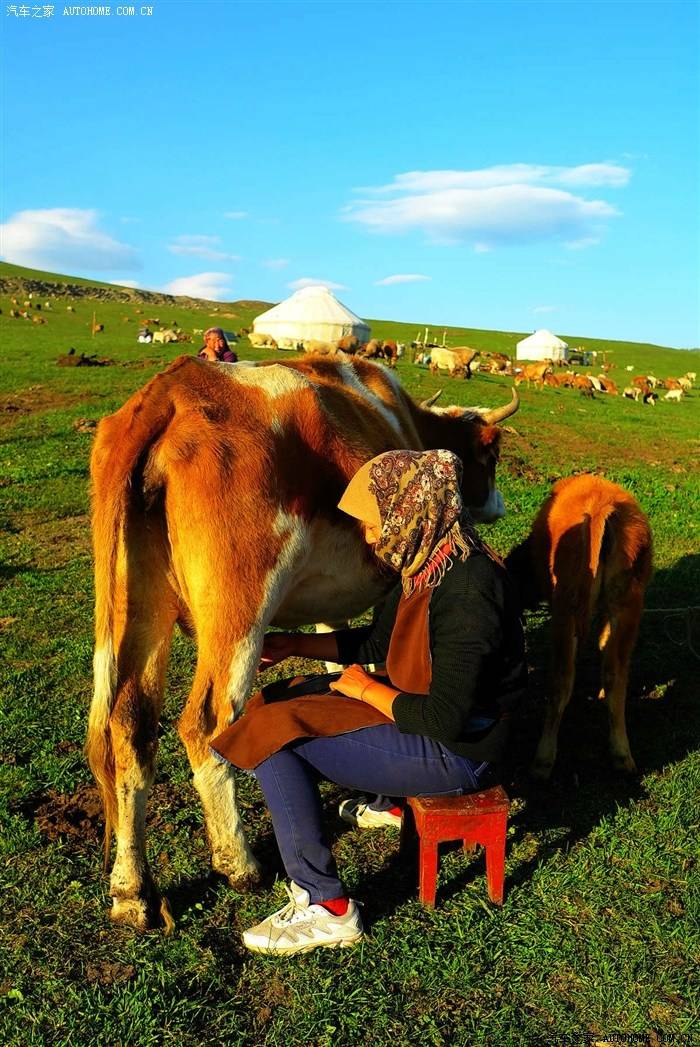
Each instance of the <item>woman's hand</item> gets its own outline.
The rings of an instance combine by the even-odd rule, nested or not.
[[[363,691],[367,686],[373,682],[374,678],[364,670],[362,666],[358,664],[354,664],[347,668],[338,679],[330,683],[330,689],[338,692],[346,696],[360,700]]]
[[[265,636],[262,649],[260,663],[260,669],[266,669],[291,656],[295,653],[294,640],[294,636],[286,633],[270,633]]]

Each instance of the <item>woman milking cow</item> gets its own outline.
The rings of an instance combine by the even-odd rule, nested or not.
[[[252,699],[244,716],[212,741],[211,749],[219,758],[254,773],[271,814],[275,835],[289,880],[287,905],[243,933],[244,944],[253,951],[280,954],[354,945],[364,934],[357,903],[346,894],[325,835],[318,783],[323,780],[376,796],[374,801],[350,799],[341,804],[341,815],[361,828],[400,822],[402,798],[412,795],[459,795],[481,788],[504,754],[510,711],[525,687],[524,642],[517,595],[499,557],[478,537],[460,496],[461,462],[452,452],[395,450],[379,455],[360,468],[345,490],[338,508],[358,520],[382,568],[396,576],[396,584],[371,626],[325,634],[268,633],[263,647],[261,667],[270,667],[293,655],[332,661],[348,666],[339,676],[296,679],[270,685]],[[383,673],[369,674],[362,666],[372,663],[385,665]]]

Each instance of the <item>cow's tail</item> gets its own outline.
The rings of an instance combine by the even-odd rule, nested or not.
[[[92,524],[95,580],[95,618],[94,689],[88,720],[85,754],[101,794],[105,818],[104,849],[105,869],[108,865],[112,832],[119,826],[115,779],[115,764],[110,725],[110,717],[117,693],[119,660],[119,651],[115,649],[115,600],[117,589],[117,567],[129,514],[138,511],[134,504],[141,495],[133,481],[153,442],[166,427],[174,412],[174,406],[168,391],[168,373],[156,377],[115,414],[104,419],[99,425],[91,459],[92,503]]]
[[[599,507],[596,512],[584,514],[583,523],[583,532],[588,561],[586,575],[588,582],[588,589],[587,598],[582,601],[581,612],[585,615],[585,619],[579,622],[580,635],[585,635],[589,627],[600,592],[602,581],[602,571],[603,547],[609,518],[615,512],[615,506],[612,502],[604,506]]]

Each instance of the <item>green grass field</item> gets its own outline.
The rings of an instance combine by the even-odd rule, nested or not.
[[[631,675],[627,724],[640,778],[624,780],[607,771],[605,711],[587,697],[597,692],[595,651],[583,652],[576,692],[561,732],[559,761],[549,788],[534,788],[526,777],[544,709],[547,651],[546,616],[536,613],[527,620],[533,695],[517,718],[505,784],[513,800],[503,909],[488,904],[482,855],[469,860],[453,848],[442,856],[437,910],[429,912],[416,902],[415,869],[398,859],[396,833],[352,831],[334,815],[340,790],[326,786],[330,828],[339,865],[352,893],[363,901],[368,938],[356,951],[318,952],[286,961],[251,956],[240,946],[240,931],[282,903],[281,872],[268,817],[255,782],[241,779],[244,820],[267,875],[259,892],[242,895],[210,876],[201,814],[175,724],[190,684],[193,643],[177,635],[170,664],[157,778],[149,810],[149,854],[156,879],[170,900],[178,926],[172,937],[111,927],[107,917],[107,881],[101,870],[101,814],[81,751],[91,690],[92,590],[87,478],[91,436],[75,424],[110,412],[178,354],[199,346],[149,346],[136,343],[136,330],[146,317],[178,322],[187,332],[215,323],[238,330],[261,310],[255,303],[144,304],[135,292],[129,302],[56,297],[41,326],[8,315],[14,290],[0,282],[0,411],[2,704],[0,708],[1,915],[0,922],[0,1043],[11,1045],[319,1045],[553,1045],[613,1042],[616,1033],[645,1044],[699,1042],[697,969],[699,954],[698,859],[700,612],[670,612],[700,604],[700,392],[651,408],[615,397],[586,400],[572,390],[521,390],[522,406],[505,435],[498,481],[510,512],[487,535],[501,553],[524,536],[553,479],[585,469],[599,471],[633,491],[652,521],[656,566]],[[563,335],[572,343],[605,352],[621,385],[627,366],[662,377],[700,370],[700,353]],[[444,387],[444,403],[492,405],[509,398],[511,379],[478,375],[470,382],[438,380],[402,359],[397,374],[417,399]],[[513,352],[517,334],[448,328],[448,341]],[[111,368],[58,368],[55,360],[70,348],[114,359]],[[411,339],[421,327],[443,330],[428,317],[411,324],[371,321],[374,335]],[[1,265],[0,279],[69,280]],[[244,339],[238,349],[243,358],[263,359]],[[91,336],[93,309],[106,331]]]

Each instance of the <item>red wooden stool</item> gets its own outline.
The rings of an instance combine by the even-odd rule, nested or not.
[[[498,786],[487,790],[456,797],[409,797],[404,814],[401,837],[401,847],[405,847],[415,827],[419,840],[419,901],[433,908],[435,904],[438,863],[438,843],[461,839],[466,853],[472,853],[478,843],[485,847],[488,894],[491,901],[501,905],[503,901],[506,835],[509,800],[503,789]]]

